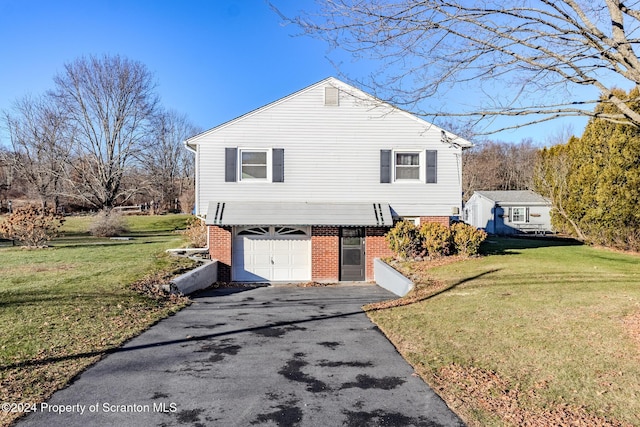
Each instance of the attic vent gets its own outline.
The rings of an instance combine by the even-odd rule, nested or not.
[[[339,92],[338,88],[332,86],[329,86],[325,87],[325,106],[338,106],[339,104]]]

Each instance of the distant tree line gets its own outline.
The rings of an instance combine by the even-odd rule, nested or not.
[[[555,228],[590,242],[630,250],[640,251],[640,211],[638,207],[640,200],[640,127],[626,123],[617,123],[595,116],[588,123],[581,138],[572,137],[564,143],[539,152],[535,174],[535,187],[543,195],[551,199],[553,204],[552,219]],[[640,113],[640,92],[637,88],[627,92],[617,89],[616,96],[626,96],[637,101],[628,102],[628,107]],[[596,114],[618,114],[617,108],[603,100],[596,108]]]
[[[472,195],[474,191],[483,190],[487,191],[500,190],[524,190],[533,188],[533,176],[537,153],[539,149],[530,138],[517,143],[487,140],[478,142],[471,148],[463,151],[463,200],[467,201]]]
[[[53,78],[53,89],[36,96],[28,95],[15,101],[11,109],[2,113],[1,121],[9,138],[7,146],[0,149],[0,202],[17,197],[29,198],[52,208],[108,210],[121,205],[147,203],[161,211],[178,210],[190,211],[193,204],[194,159],[183,147],[181,142],[200,131],[185,116],[161,106],[152,74],[142,63],[117,56],[83,57],[64,65],[64,70]]]

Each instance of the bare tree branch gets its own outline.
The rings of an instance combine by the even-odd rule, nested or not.
[[[481,119],[493,116],[521,117],[522,121],[515,127],[571,116],[587,116],[640,126],[640,114],[628,105],[637,99],[619,96],[614,90],[616,84],[640,85],[640,60],[637,53],[639,43],[640,17],[636,1],[630,6],[619,0],[420,0],[322,0],[319,14],[288,18],[281,14],[285,21],[296,24],[307,34],[326,40],[332,47],[349,52],[355,57],[378,60],[381,68],[357,82],[372,91],[378,97],[417,114],[427,117],[466,116]],[[454,87],[470,88],[476,93],[492,94],[474,99],[470,107],[434,107],[432,97]],[[597,102],[613,104],[619,113],[594,112]],[[584,99],[580,88],[592,88],[591,95]]]
[[[158,113],[154,120],[154,129],[146,146],[141,159],[150,178],[150,186],[155,199],[159,201],[163,210],[173,209],[174,201],[179,198],[182,192],[184,176],[190,173],[189,169],[194,160],[192,156],[184,148],[183,141],[200,132],[200,129],[194,126],[186,116],[171,110]]]

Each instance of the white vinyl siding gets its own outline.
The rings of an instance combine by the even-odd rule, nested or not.
[[[453,208],[461,206],[461,148],[441,143],[441,129],[386,106],[376,107],[361,96],[350,96],[346,90],[340,90],[340,106],[327,108],[324,101],[325,93],[323,85],[315,85],[262,109],[204,133],[189,142],[198,145],[198,182],[197,207],[199,215],[205,214],[210,201],[243,201],[381,202],[388,203],[399,216],[450,216]],[[225,147],[235,147],[239,150],[282,148],[286,154],[284,161],[284,182],[265,185],[240,185],[236,182],[225,182]],[[422,169],[425,164],[424,156],[427,150],[437,151],[438,171],[437,184],[425,184],[424,171],[420,171],[422,184],[404,185],[397,183],[381,183],[381,150],[420,153]]]

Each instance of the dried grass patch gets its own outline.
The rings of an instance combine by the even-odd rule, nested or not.
[[[624,327],[626,331],[637,344],[640,348],[640,312],[636,312],[626,317],[622,320]]]
[[[60,264],[38,264],[26,265],[17,267],[13,266],[10,268],[0,268],[0,272],[3,271],[11,272],[14,275],[33,273],[48,273],[52,272],[55,273],[60,272],[71,271],[78,268],[78,264],[68,263],[64,263]]]
[[[448,289],[448,286],[441,282],[433,280],[426,283],[419,284],[404,297],[365,305],[363,308],[364,311],[373,311],[405,306],[417,303],[428,299]]]
[[[527,401],[540,401],[536,389],[530,389],[525,393],[518,384],[511,384],[494,372],[475,367],[466,367],[454,364],[450,364],[439,369],[434,379],[441,394],[447,396],[447,400],[453,409],[469,411],[471,406],[491,413],[499,417],[506,425],[538,427],[559,426],[628,427],[633,425],[587,413],[586,408],[564,404],[557,404],[549,408],[543,409],[539,407],[528,408]],[[535,385],[537,389],[545,388],[547,383],[543,381]]]
[[[433,279],[426,275],[427,271],[433,268],[454,263],[469,258],[460,256],[452,256],[450,257],[442,257],[429,260],[413,262],[402,262],[395,260],[387,260],[388,264],[414,282],[415,286],[406,296],[400,298],[369,304],[362,307],[366,311],[371,311],[380,310],[410,305],[426,300],[449,289],[449,286],[443,282]]]
[[[310,281],[311,282],[299,283],[295,286],[305,288],[309,287],[320,287],[337,286],[337,283],[324,283],[320,282]]]

